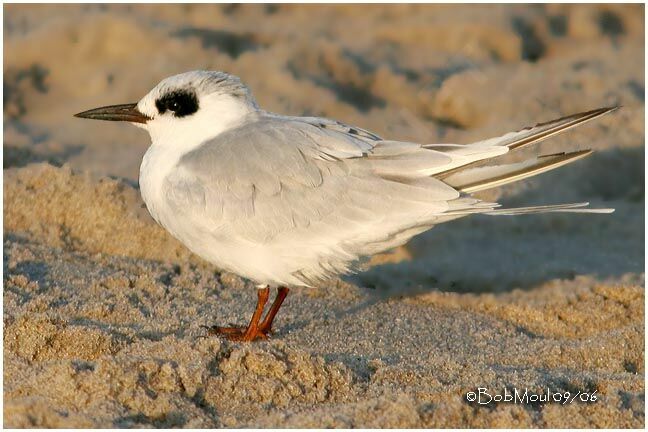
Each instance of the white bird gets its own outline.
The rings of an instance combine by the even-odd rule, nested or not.
[[[288,286],[308,286],[335,275],[351,272],[360,259],[406,243],[410,238],[444,222],[472,214],[511,215],[550,212],[612,213],[613,209],[583,209],[588,203],[563,204],[534,207],[498,209],[499,205],[472,197],[471,193],[507,184],[565,165],[590,154],[590,150],[541,155],[519,163],[474,165],[478,162],[494,158],[516,149],[536,143],[616,109],[612,107],[584,112],[467,145],[451,144],[425,144],[388,140],[366,130],[326,118],[282,116],[261,110],[248,88],[237,77],[223,72],[192,71],[164,79],[137,103],[104,107],[78,113],[76,117],[129,122],[148,130],[152,142],[143,159],[140,171],[141,194],[152,217],[190,250],[218,267],[257,282],[258,304],[248,327],[211,327],[209,332],[235,340],[249,341],[269,336],[274,318],[288,292]],[[278,294],[265,319],[261,319],[271,286],[278,286]]]

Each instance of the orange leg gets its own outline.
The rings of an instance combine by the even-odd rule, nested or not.
[[[259,326],[261,331],[265,334],[271,333],[271,328],[273,321],[289,291],[288,287],[279,287],[277,295],[271,307],[263,321]]]
[[[271,307],[266,316],[260,324],[260,322],[264,309],[269,297],[269,288],[258,289],[258,298],[257,305],[249,324],[247,327],[224,327],[214,326],[209,329],[209,334],[221,336],[227,339],[237,341],[252,341],[258,339],[267,339],[271,331],[272,322],[288,292],[288,288],[282,287],[278,288],[278,293]]]

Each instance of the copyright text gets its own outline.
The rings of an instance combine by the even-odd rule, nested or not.
[[[547,387],[543,392],[535,392],[529,389],[505,388],[499,390],[491,390],[483,387],[479,387],[474,391],[468,391],[465,396],[466,401],[471,404],[484,405],[503,403],[518,404],[523,404],[554,403],[564,405],[574,403],[594,403],[598,400],[597,389],[589,392],[579,391],[574,392],[566,391],[553,391]]]

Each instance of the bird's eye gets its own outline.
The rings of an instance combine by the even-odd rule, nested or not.
[[[156,100],[155,104],[160,114],[164,114],[167,110],[172,112],[175,117],[183,117],[195,113],[198,109],[198,99],[193,91],[179,90],[167,94]]]

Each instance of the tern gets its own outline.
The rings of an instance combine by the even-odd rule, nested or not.
[[[152,140],[141,164],[139,181],[142,197],[152,217],[194,253],[223,270],[227,270],[255,282],[257,289],[257,306],[247,327],[209,327],[209,332],[231,340],[250,341],[270,336],[274,319],[291,287],[308,287],[332,277],[355,271],[363,258],[405,244],[410,238],[445,222],[473,214],[512,215],[553,212],[610,213],[613,209],[586,209],[588,202],[501,209],[499,204],[474,198],[471,194],[520,180],[566,165],[592,153],[587,150],[538,155],[518,163],[503,163],[497,159],[505,153],[533,145],[619,108],[607,107],[579,113],[470,144],[424,144],[384,139],[370,131],[327,118],[278,115],[261,109],[247,86],[235,75],[217,71],[191,71],[164,79],[137,103],[107,106],[75,114],[81,118],[128,122],[147,130]],[[271,286],[279,290],[273,303],[263,318]]]

